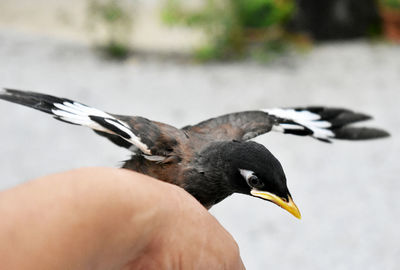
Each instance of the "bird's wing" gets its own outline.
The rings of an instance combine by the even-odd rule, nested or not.
[[[16,103],[33,108],[52,115],[55,119],[72,124],[86,126],[90,128],[100,135],[106,137],[117,145],[124,147],[136,152],[138,150],[145,155],[150,156],[164,156],[172,148],[176,141],[172,136],[173,127],[168,126],[160,123],[154,122],[142,117],[126,116],[113,115],[72,100],[39,93],[9,89],[4,89],[0,94],[0,99]]]
[[[207,120],[193,126],[183,127],[184,130],[197,133],[208,134],[218,139],[248,140],[257,136],[268,132],[272,130],[288,134],[303,136],[310,136],[321,141],[328,142],[332,139],[357,140],[365,140],[386,137],[390,134],[381,129],[362,127],[354,127],[348,125],[358,122],[371,119],[368,115],[341,108],[319,107],[299,107],[297,108],[285,108],[267,109],[256,111],[247,111],[229,114]]]

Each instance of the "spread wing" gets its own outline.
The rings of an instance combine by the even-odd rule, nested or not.
[[[52,115],[55,119],[72,124],[86,126],[92,129],[98,134],[107,138],[118,145],[143,154],[146,156],[156,156],[165,157],[177,143],[176,138],[179,138],[183,132],[170,126],[160,123],[151,121],[142,117],[113,115],[72,100],[33,92],[8,89],[4,89],[0,94],[0,99],[16,103],[33,108]]]
[[[208,136],[216,140],[247,140],[268,132],[272,129],[275,123],[276,119],[261,111],[243,111],[245,112],[240,112],[228,114],[206,120],[193,126],[188,126],[181,128],[187,132],[201,134],[204,136]]]
[[[193,126],[184,127],[183,129],[189,132],[199,133],[211,136],[219,140],[248,140],[257,136],[268,132],[272,130],[287,134],[291,134],[301,136],[309,136],[328,143],[332,139],[357,140],[365,140],[386,137],[390,134],[381,129],[365,127],[355,127],[350,125],[354,123],[371,119],[368,115],[341,108],[319,107],[298,107],[300,108],[272,109],[268,109],[256,111],[247,111],[229,114],[207,120]]]

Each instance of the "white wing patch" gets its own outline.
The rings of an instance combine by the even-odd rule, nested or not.
[[[104,112],[100,110],[93,108],[87,106],[77,102],[70,102],[66,101],[62,103],[56,103],[52,104],[58,109],[52,109],[52,113],[57,116],[61,119],[71,123],[89,127],[94,130],[100,131],[116,135],[121,135],[107,128],[92,120],[89,116],[95,116],[104,118],[104,121],[113,126],[125,134],[129,135],[130,138],[120,137],[131,143],[141,150],[144,154],[151,155],[151,152],[147,145],[143,143],[139,137],[133,133],[128,124],[122,121],[117,119],[111,115]]]
[[[320,115],[311,112],[306,110],[298,111],[291,109],[285,109],[275,108],[273,109],[269,109],[261,110],[271,115],[275,116],[279,118],[291,120],[299,124],[300,125],[293,124],[281,123],[277,126],[274,126],[274,130],[282,132],[285,130],[303,129],[305,127],[313,131],[313,137],[321,139],[327,139],[332,138],[336,135],[329,129],[331,127],[331,123],[327,121],[321,120]]]

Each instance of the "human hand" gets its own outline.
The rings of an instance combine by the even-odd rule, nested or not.
[[[183,189],[134,172],[121,169],[99,168],[87,168],[44,177],[24,184],[0,193],[0,260],[4,269],[175,269],[244,269],[237,245],[231,236],[204,207]]]

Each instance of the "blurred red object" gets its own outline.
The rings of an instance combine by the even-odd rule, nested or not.
[[[392,9],[384,8],[382,9],[381,10],[381,14],[383,21],[384,32],[386,37],[390,40],[393,41],[400,43],[400,9]]]

